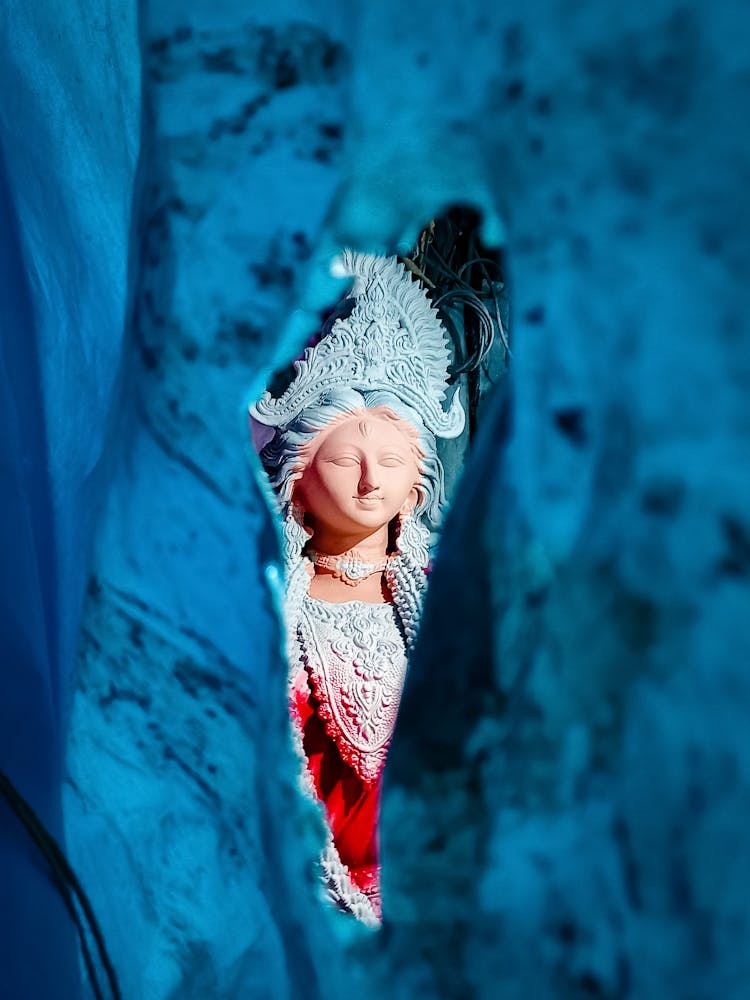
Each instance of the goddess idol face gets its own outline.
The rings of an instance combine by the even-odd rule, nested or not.
[[[308,515],[313,530],[322,529],[328,535],[366,537],[389,523],[398,514],[413,509],[419,497],[421,451],[416,430],[385,407],[356,410],[334,421],[317,435],[305,460],[304,468],[295,493]]]

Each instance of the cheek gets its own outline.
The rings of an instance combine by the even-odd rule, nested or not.
[[[333,501],[337,501],[350,496],[353,488],[351,484],[352,476],[350,469],[338,467],[331,465],[326,465],[315,469],[311,469],[306,490],[306,496],[309,504],[313,505],[318,501],[329,503]]]
[[[415,464],[412,464],[404,470],[402,485],[407,494],[413,488],[421,483],[421,473]]]
[[[399,502],[399,504],[406,500],[414,486],[415,482],[419,483],[419,475],[415,470],[407,468],[405,469],[400,469],[390,477],[390,492],[394,500]]]
[[[298,499],[306,510],[310,510],[315,504],[316,498],[319,497],[323,488],[318,476],[312,467],[308,467],[299,481],[297,485],[296,492]]]

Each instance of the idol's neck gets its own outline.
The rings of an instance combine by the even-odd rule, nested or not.
[[[387,524],[371,532],[357,532],[349,534],[342,534],[327,530],[323,527],[316,528],[308,546],[321,555],[344,556],[356,549],[357,556],[367,562],[376,562],[384,558],[387,554],[389,535]]]

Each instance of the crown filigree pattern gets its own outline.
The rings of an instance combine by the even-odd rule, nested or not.
[[[463,428],[465,417],[457,389],[448,407],[444,408],[450,359],[446,332],[424,289],[394,257],[387,258],[345,250],[336,262],[337,273],[354,277],[350,297],[355,301],[350,315],[337,319],[328,333],[314,346],[305,350],[303,358],[295,363],[295,379],[278,399],[266,392],[252,409],[253,417],[270,426],[285,426],[307,407],[323,400],[327,391],[341,386],[361,391],[389,391],[421,415],[425,426],[437,436],[448,438],[459,436]]]

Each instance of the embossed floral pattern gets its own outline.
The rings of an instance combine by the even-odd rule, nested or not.
[[[365,391],[376,390],[392,391],[396,386],[399,397],[419,413],[425,426],[440,437],[456,437],[462,432],[465,417],[458,391],[453,393],[447,409],[443,408],[448,388],[449,338],[424,289],[395,257],[387,258],[344,250],[339,260],[341,273],[355,278],[351,294],[356,302],[351,314],[335,321],[330,332],[314,346],[305,350],[303,358],[295,362],[295,379],[280,398],[275,398],[267,391],[251,410],[257,420],[270,426],[285,426],[327,390],[341,386]]]
[[[353,602],[330,604],[307,597],[304,601],[299,626],[299,640],[310,681],[329,735],[335,742],[341,756],[356,772],[361,779],[369,784],[377,780],[382,770],[394,728],[406,671],[405,647],[392,606]]]

